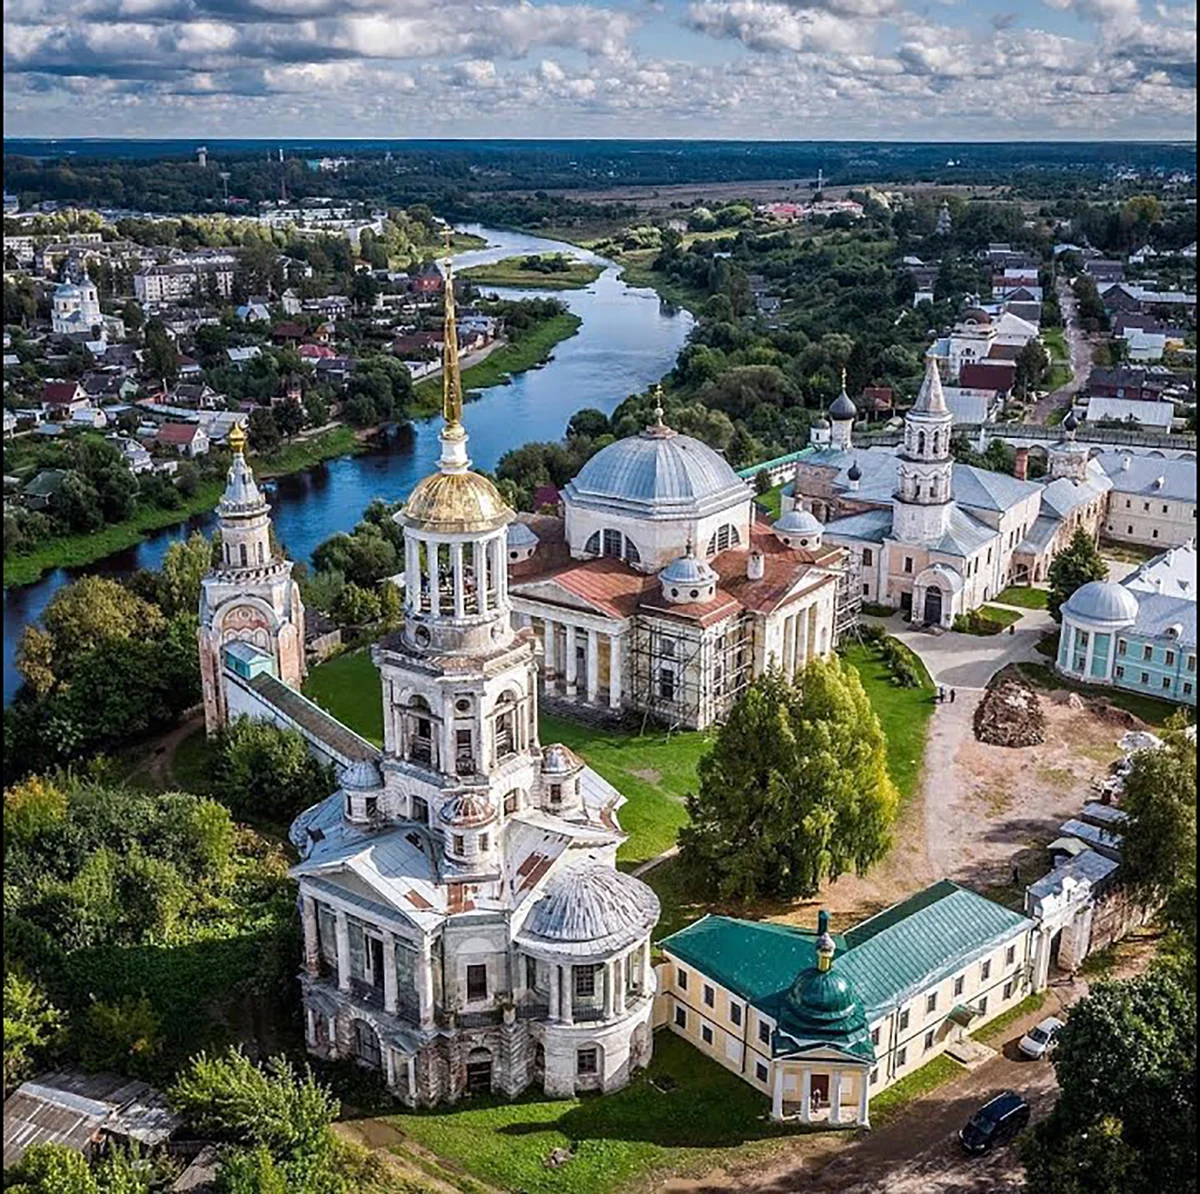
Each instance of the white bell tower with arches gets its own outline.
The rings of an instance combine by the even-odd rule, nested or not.
[[[904,442],[898,457],[892,535],[902,543],[931,543],[940,538],[948,528],[952,505],[953,458],[951,452],[952,415],[946,406],[936,359],[928,356],[926,373],[917,401],[905,417]]]

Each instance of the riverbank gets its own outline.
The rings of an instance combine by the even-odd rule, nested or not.
[[[469,398],[470,392],[505,383],[508,378],[544,363],[558,343],[577,334],[583,321],[580,316],[567,312],[542,321],[523,335],[520,340],[502,345],[477,364],[462,370],[463,387]],[[414,388],[410,413],[413,418],[431,417],[440,411],[442,399],[442,380],[440,375],[419,382]]]
[[[517,256],[505,258],[493,263],[483,264],[463,269],[458,275],[481,287],[488,286],[545,290],[562,290],[582,288],[596,281],[604,269],[600,264],[571,260],[559,255],[566,267],[555,270],[543,270],[525,267],[530,256]]]
[[[150,532],[181,524],[198,515],[206,514],[216,506],[224,487],[222,478],[203,482],[177,509],[141,508],[129,520],[107,525],[98,531],[48,540],[32,552],[5,558],[3,568],[4,588],[32,584],[47,572],[60,567],[69,568],[86,566],[114,553],[136,546]],[[251,457],[251,464],[260,480],[302,471],[330,459],[364,450],[366,446],[351,427],[340,425],[306,440],[297,440],[269,454]]]

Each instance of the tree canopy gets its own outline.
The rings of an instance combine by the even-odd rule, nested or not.
[[[1049,592],[1047,606],[1051,616],[1057,623],[1062,621],[1061,607],[1077,589],[1092,581],[1105,579],[1108,574],[1108,568],[1091,536],[1085,528],[1079,526],[1074,533],[1066,548],[1055,557],[1048,570]]]
[[[855,672],[835,659],[812,661],[791,684],[778,670],[766,673],[741,695],[699,768],[700,789],[686,800],[691,823],[678,838],[684,864],[724,898],[811,897],[822,883],[849,871],[863,872],[886,851],[899,797],[887,771],[885,735]]]

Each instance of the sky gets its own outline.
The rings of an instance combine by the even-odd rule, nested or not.
[[[4,0],[4,122],[6,135],[38,137],[551,137],[971,140],[1194,139],[1197,17],[1192,3],[1157,0]]]

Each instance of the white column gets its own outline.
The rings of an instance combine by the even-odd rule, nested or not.
[[[543,663],[544,679],[547,691],[552,692],[556,689],[557,684],[556,673],[558,669],[557,650],[557,624],[547,617],[543,621],[543,644],[544,652]]]
[[[383,1044],[383,1048],[387,1086],[391,1089],[395,1084],[395,1065],[394,1050],[386,1044]]]
[[[586,681],[587,701],[594,704],[597,698],[599,686],[599,635],[594,629],[587,629],[587,672]]]
[[[624,1014],[626,1010],[627,966],[631,960],[631,956],[623,955],[615,960],[613,964],[615,984],[614,1014],[619,1016]]]
[[[808,608],[796,613],[797,631],[795,637],[793,675],[797,674],[802,671],[807,662],[807,652],[805,648],[809,614]]]
[[[502,605],[507,602],[508,590],[507,559],[507,541],[506,536],[501,536],[492,541],[496,566],[497,601]]]
[[[783,1118],[783,1094],[784,1068],[782,1062],[776,1062],[772,1100],[772,1119],[780,1122]]]
[[[320,952],[316,903],[312,897],[305,895],[303,899],[303,920],[305,955],[305,968],[308,974],[315,976],[319,975],[320,961]]]
[[[384,1008],[387,1013],[395,1014],[397,1007],[397,977],[396,973],[395,936],[389,931],[384,929],[383,934],[384,998]]]
[[[552,962],[549,966],[549,1018],[552,1022],[560,1019],[561,1007],[561,968]]]
[[[573,1009],[573,966],[568,965],[563,968],[564,987],[562,993],[561,1018],[565,1024],[574,1024]]]
[[[434,994],[432,964],[432,942],[428,936],[424,936],[418,953],[417,964],[417,985],[419,1008],[419,1019],[422,1027],[432,1027],[434,1016]]]
[[[800,1100],[801,1110],[800,1114],[802,1122],[806,1124],[811,1123],[811,1096],[812,1092],[811,1071],[806,1067],[802,1071],[801,1093]]]
[[[793,614],[788,616],[784,621],[783,643],[781,655],[781,663],[786,677],[791,680],[793,672],[797,616]]]
[[[437,615],[440,611],[440,601],[439,544],[429,541],[426,545],[427,562],[430,590],[430,609],[432,614]]]
[[[1096,633],[1093,629],[1089,634],[1088,642],[1085,655],[1084,678],[1091,678],[1092,665],[1095,647]]]
[[[649,995],[654,984],[653,968],[651,964],[651,946],[648,938],[644,943],[642,949],[641,964],[642,968],[641,983],[642,995]]]
[[[833,1070],[831,1085],[829,1121],[832,1125],[840,1122],[841,1112],[841,1085],[842,1075],[840,1070]]]
[[[816,638],[818,615],[818,606],[815,601],[807,607],[807,646],[805,654],[805,664],[813,659],[816,652]]]
[[[621,639],[618,635],[610,635],[609,640],[610,655],[609,678],[609,707],[613,709],[621,709],[622,699],[622,688]]]
[[[415,1056],[409,1054],[406,1060],[408,1091],[415,1104],[417,1092],[416,1087],[415,1062]]]
[[[490,609],[487,590],[486,545],[476,542],[473,545],[473,562],[479,613],[486,614]]]
[[[565,694],[569,697],[574,697],[577,692],[577,679],[576,632],[575,627],[569,624],[564,624],[565,678]]]
[[[1077,627],[1071,624],[1065,659],[1065,668],[1069,671],[1074,671],[1074,665],[1076,645]]]
[[[461,543],[451,543],[451,555],[454,595],[454,613],[457,618],[462,618],[465,614],[465,591],[463,571],[463,547]]]
[[[345,911],[335,910],[335,919],[338,977],[338,986],[340,990],[347,991],[350,987],[350,954],[347,917]]]
[[[413,537],[405,536],[406,562],[406,597],[408,608],[414,612],[420,610],[421,579],[419,560],[419,545]]]
[[[870,1071],[862,1071],[860,1077],[860,1087],[857,1122],[859,1126],[870,1127],[869,1116],[869,1093]]]

